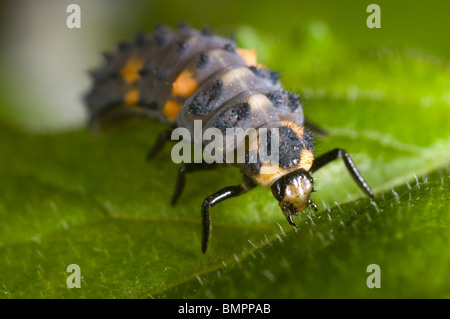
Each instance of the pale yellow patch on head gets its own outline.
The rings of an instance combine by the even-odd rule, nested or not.
[[[124,80],[127,84],[131,84],[136,82],[139,78],[139,70],[141,70],[143,66],[143,60],[140,58],[133,56],[126,62],[126,63],[124,67],[121,68],[120,72],[124,79]]]
[[[313,184],[307,179],[294,179],[291,184],[287,185],[285,189],[285,194],[283,198],[280,202],[280,207],[282,208],[288,205],[293,205],[296,211],[300,212],[304,210],[308,207],[308,202],[311,192],[313,188]]]
[[[185,98],[189,98],[198,88],[198,83],[192,70],[184,70],[177,78],[173,84],[173,88],[172,93],[173,96],[181,96]]]
[[[181,109],[182,105],[174,101],[170,100],[165,104],[165,105],[162,111],[162,112],[166,117],[172,121],[174,121],[177,115]]]

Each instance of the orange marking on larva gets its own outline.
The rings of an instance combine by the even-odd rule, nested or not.
[[[255,181],[260,185],[265,188],[270,188],[272,184],[282,176],[286,174],[291,171],[289,169],[285,169],[276,164],[270,162],[268,163],[263,163],[257,176],[254,177]]]
[[[282,121],[282,126],[288,127],[293,130],[299,139],[301,139],[303,136],[304,132],[304,128],[301,126],[293,122],[286,121]]]
[[[172,121],[174,121],[177,115],[181,109],[182,105],[174,101],[170,100],[165,104],[165,105],[162,111],[162,112],[166,117]]]
[[[300,163],[298,167],[301,168],[305,169],[307,172],[310,169],[314,160],[314,155],[312,151],[308,149],[302,149],[301,152]]]
[[[277,164],[269,163],[263,163],[258,174],[253,179],[261,186],[265,188],[270,188],[273,183],[281,177],[291,172],[302,168],[307,171],[311,168],[314,158],[313,152],[308,149],[302,149],[301,153],[300,162],[298,165],[289,168],[285,168],[281,167]]]
[[[125,96],[124,101],[126,106],[129,107],[135,106],[139,99],[139,92],[137,88],[133,88],[129,90]]]
[[[143,60],[137,57],[131,57],[127,62],[123,68],[121,68],[120,72],[123,76],[124,80],[127,84],[131,84],[136,82],[139,78],[139,70],[141,70],[143,66]]]
[[[181,96],[187,98],[191,96],[198,88],[198,83],[192,70],[184,70],[177,78],[173,84],[173,88],[172,95],[175,96]]]
[[[242,56],[248,66],[258,66],[257,59],[257,50],[255,49],[246,49],[236,48],[237,52]]]

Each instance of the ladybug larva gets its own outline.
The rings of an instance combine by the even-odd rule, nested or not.
[[[154,146],[148,154],[148,158],[155,156],[167,140],[171,139],[172,131],[177,128],[185,128],[193,133],[195,121],[201,121],[203,129],[217,128],[224,132],[230,128],[278,128],[278,163],[262,163],[258,153],[262,150],[257,148],[257,157],[249,156],[248,147],[245,161],[229,164],[239,168],[243,176],[241,184],[221,189],[206,198],[201,208],[202,224],[202,252],[207,250],[211,229],[209,209],[220,202],[245,193],[259,185],[271,190],[288,222],[295,227],[293,216],[309,207],[318,209],[309,196],[314,191],[312,174],[326,164],[338,158],[342,158],[348,171],[359,186],[368,196],[373,197],[373,192],[358,171],[348,153],[342,149],[335,149],[315,158],[314,153],[313,133],[322,131],[305,120],[299,96],[283,90],[279,81],[279,74],[257,64],[255,51],[236,48],[233,40],[213,35],[208,30],[198,31],[182,24],[176,31],[159,25],[153,34],[139,34],[129,43],[120,43],[113,54],[105,54],[105,65],[91,74],[94,81],[92,90],[85,96],[90,115],[90,126],[96,127],[106,122],[129,115],[136,115],[160,120],[171,128],[160,134]],[[186,173],[215,168],[221,164],[202,162],[184,163],[179,170],[178,178],[172,200],[173,206],[184,189]],[[272,165],[269,173],[262,173],[268,165]]]

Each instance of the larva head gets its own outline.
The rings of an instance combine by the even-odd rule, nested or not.
[[[294,226],[295,226],[292,215],[298,215],[298,213],[305,210],[309,206],[316,210],[318,208],[310,198],[311,193],[315,191],[313,185],[313,179],[309,173],[309,172],[301,168],[286,175],[280,178],[272,184],[271,189],[274,196],[279,202],[280,207],[289,223]]]

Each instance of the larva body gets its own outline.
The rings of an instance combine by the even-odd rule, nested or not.
[[[262,149],[255,147],[257,155],[251,162],[247,152],[245,162],[232,163],[239,168],[244,178],[242,184],[223,189],[206,198],[202,207],[203,231],[203,251],[206,250],[211,226],[209,220],[209,208],[223,200],[244,193],[258,185],[271,189],[288,221],[294,225],[292,217],[310,205],[315,206],[310,199],[313,183],[310,173],[337,157],[343,157],[352,175],[366,193],[373,197],[372,192],[356,169],[347,153],[339,149],[330,152],[320,157],[314,166],[314,144],[310,131],[306,128],[302,107],[298,96],[283,90],[279,81],[279,74],[258,65],[255,51],[236,48],[232,40],[216,36],[207,31],[200,32],[186,26],[174,30],[159,26],[154,33],[146,35],[139,34],[131,43],[120,44],[112,55],[107,55],[104,66],[92,73],[94,84],[86,99],[92,126],[127,115],[138,115],[157,119],[173,128],[186,128],[194,135],[194,121],[201,121],[203,130],[215,127],[224,133],[230,128],[250,129],[275,128],[277,136],[269,136],[269,140],[277,138],[279,163],[262,163],[258,154]],[[184,186],[185,173],[208,168],[212,165],[193,163],[186,163],[180,170],[178,182],[172,202],[177,200]],[[232,150],[225,150],[224,154],[235,150],[237,143]],[[269,173],[262,173],[262,169],[269,169]]]

